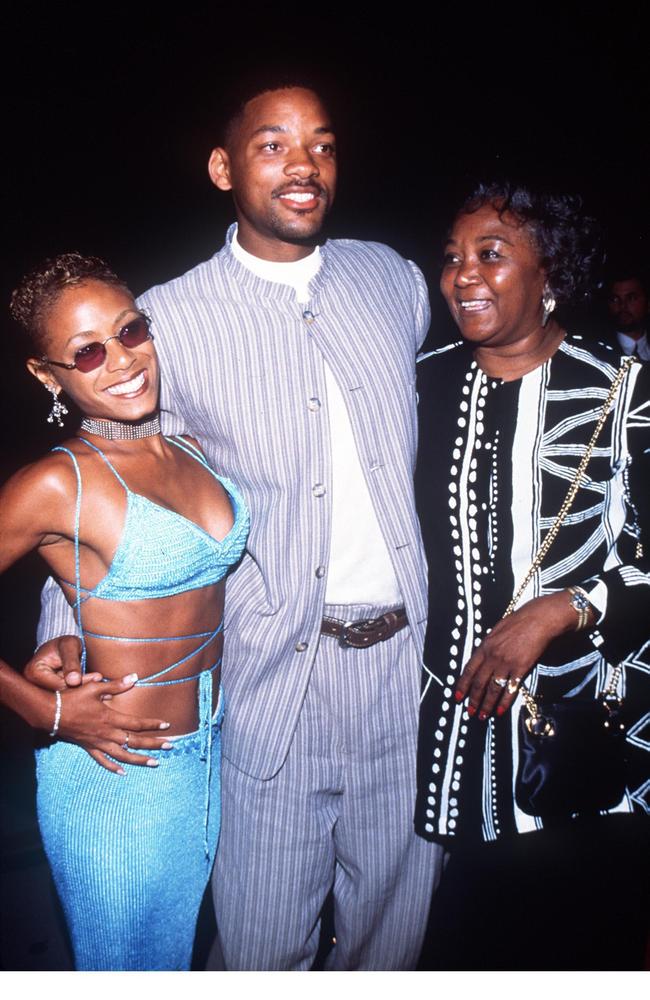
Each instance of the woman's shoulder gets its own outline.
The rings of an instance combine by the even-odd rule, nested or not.
[[[561,364],[571,360],[577,363],[587,365],[607,373],[617,370],[620,366],[622,358],[625,357],[618,346],[596,338],[591,338],[578,333],[568,332],[556,355]]]
[[[454,371],[464,372],[472,362],[472,351],[464,341],[457,341],[420,353],[417,358],[416,372],[419,386],[424,386],[434,379],[439,384],[439,379],[450,377]]]
[[[75,469],[69,457],[61,452],[50,452],[37,460],[22,467],[7,480],[0,491],[0,503],[3,523],[8,527],[29,524],[31,529],[37,532],[59,532],[67,520],[70,509],[74,510],[74,504],[77,493],[77,478]]]
[[[76,476],[74,464],[70,456],[71,452],[79,459],[84,457],[77,440],[71,439],[32,462],[27,464],[16,471],[4,485],[3,489],[10,488],[14,490],[27,490],[52,496],[69,494],[72,488],[76,488]]]

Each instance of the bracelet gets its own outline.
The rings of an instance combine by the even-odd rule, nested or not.
[[[61,714],[61,695],[60,691],[56,691],[55,694],[56,703],[54,721],[52,729],[49,734],[50,738],[55,738],[57,735],[59,727]]]
[[[581,631],[587,626],[589,619],[589,614],[591,607],[588,596],[582,588],[578,587],[569,587],[568,591],[571,595],[570,604],[576,612],[578,616],[578,621],[576,627],[576,631]]]

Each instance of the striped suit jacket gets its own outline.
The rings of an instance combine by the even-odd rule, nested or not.
[[[223,680],[228,709],[223,734],[225,756],[243,771],[259,778],[272,777],[283,764],[296,726],[317,647],[326,585],[330,538],[331,465],[324,360],[329,364],[345,397],[360,458],[378,520],[391,555],[417,649],[421,653],[426,615],[426,571],[412,488],[416,445],[415,356],[430,323],[427,290],[419,269],[384,245],[346,240],[328,241],[322,248],[322,266],[310,285],[310,302],[298,304],[291,287],[263,281],[234,258],[230,246],[232,230],[222,251],[182,276],[143,294],[138,304],[151,315],[162,372],[161,403],[165,433],[189,433],[199,440],[213,468],[237,482],[251,510],[251,529],[246,555],[227,583]],[[39,634],[41,640],[62,631],[61,613],[45,603]],[[419,687],[419,676],[404,677],[405,690]]]

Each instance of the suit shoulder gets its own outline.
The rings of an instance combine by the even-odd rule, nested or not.
[[[327,249],[334,257],[352,262],[360,262],[403,272],[408,273],[418,270],[415,264],[400,255],[397,251],[385,244],[377,242],[348,239],[334,239],[327,242]]]
[[[203,296],[208,285],[213,295],[215,283],[219,284],[219,276],[223,273],[222,255],[223,251],[219,251],[210,258],[194,266],[182,274],[166,282],[153,286],[138,298],[145,306],[148,301],[180,301]]]

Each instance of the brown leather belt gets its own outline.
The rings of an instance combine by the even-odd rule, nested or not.
[[[407,625],[407,617],[404,607],[386,613],[378,618],[349,622],[340,621],[332,618],[324,617],[321,626],[321,634],[339,639],[340,646],[349,646],[355,648],[365,648],[390,638]]]

